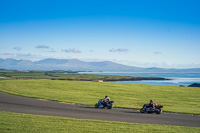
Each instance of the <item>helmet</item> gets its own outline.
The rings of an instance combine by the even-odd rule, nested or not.
[[[109,101],[110,101],[110,98],[108,97],[104,98]]]
[[[150,100],[150,103],[154,102],[152,101],[154,100]]]
[[[107,97],[109,96],[105,96],[105,100]]]

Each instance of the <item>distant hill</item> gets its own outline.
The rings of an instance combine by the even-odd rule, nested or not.
[[[123,64],[114,63],[109,61],[97,62],[87,62],[81,61],[77,59],[58,59],[49,58],[42,60],[33,62],[29,60],[25,60],[5,59],[0,59],[0,69],[7,69],[26,70],[63,70],[82,71],[104,71],[123,72],[200,72],[200,68],[186,69],[173,69],[155,68],[157,67],[151,68],[144,68],[131,66],[121,65]]]

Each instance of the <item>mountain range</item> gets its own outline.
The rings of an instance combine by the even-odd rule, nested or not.
[[[119,72],[200,72],[200,68],[180,69],[176,69],[156,68],[157,67],[150,68],[144,68],[131,66],[121,65],[123,64],[114,63],[109,61],[95,62],[87,62],[81,61],[77,59],[58,59],[48,58],[43,60],[32,62],[34,61],[26,60],[18,60],[9,58],[7,59],[0,59],[0,69],[6,69],[25,70],[63,70],[82,71],[94,71],[96,72],[100,71]]]

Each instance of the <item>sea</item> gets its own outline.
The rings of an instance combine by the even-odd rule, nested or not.
[[[92,74],[109,75],[113,75],[128,76],[145,77],[158,77],[167,78],[171,80],[150,80],[132,81],[108,81],[110,82],[123,83],[140,84],[158,85],[175,86],[186,86],[190,85],[194,83],[199,83],[200,85],[200,73],[151,73],[133,72],[79,72],[79,74]]]

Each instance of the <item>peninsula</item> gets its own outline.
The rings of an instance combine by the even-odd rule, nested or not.
[[[102,81],[131,81],[150,80],[171,80],[169,79],[158,77],[143,77],[125,76],[109,75],[105,75],[87,74],[70,73],[66,73],[66,72],[61,70],[47,71],[27,71],[9,70],[0,70],[0,78],[1,80],[18,79],[40,79],[59,80],[65,80],[84,81],[97,81],[101,80]]]

